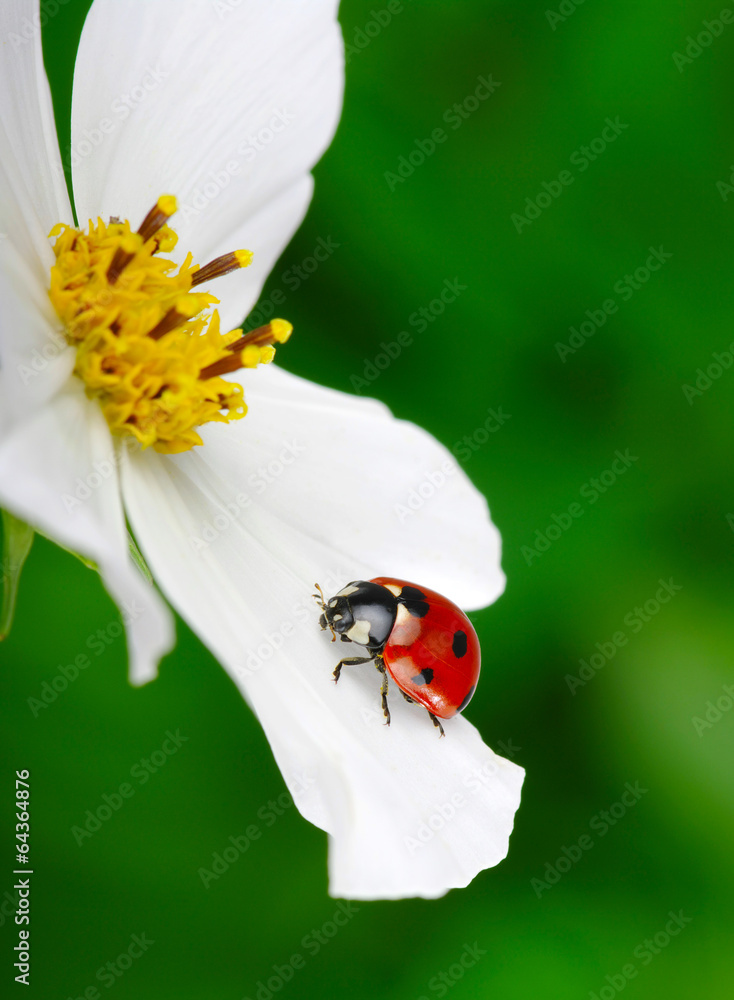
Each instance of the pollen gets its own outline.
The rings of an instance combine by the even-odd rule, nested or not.
[[[180,267],[162,255],[174,249],[179,238],[167,223],[176,210],[176,198],[164,194],[133,233],[128,221],[90,222],[87,232],[60,223],[50,232],[56,261],[51,270],[50,299],[64,327],[66,339],[76,348],[75,374],[84,382],[87,394],[98,401],[113,434],[134,436],[142,445],[163,453],[180,453],[203,443],[197,428],[211,421],[226,423],[244,417],[247,411],[241,386],[222,377],[237,370],[271,362],[275,354],[274,344],[286,342],[293,328],[282,319],[244,334],[241,328],[221,333],[216,298],[199,286],[250,264],[253,254],[247,250],[234,250],[199,268],[189,253]]]

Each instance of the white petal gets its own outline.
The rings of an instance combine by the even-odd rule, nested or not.
[[[60,221],[70,223],[72,218],[56,134],[49,87],[43,63],[39,22],[39,0],[3,0],[0,10],[0,38],[2,42],[2,58],[0,62],[0,234],[13,243],[28,265],[38,270],[39,276],[48,282],[48,268],[53,260],[47,236],[52,226]]]
[[[381,405],[316,388],[278,372],[258,394],[249,389],[250,414],[240,424],[206,430],[207,444],[196,452],[168,459],[151,453],[135,456],[123,469],[124,502],[138,539],[163,592],[223,663],[259,717],[300,812],[331,834],[330,885],[331,894],[357,898],[433,897],[466,884],[480,871],[505,857],[524,771],[492,753],[466,719],[448,720],[442,741],[424,711],[392,694],[393,727],[384,728],[379,709],[379,676],[370,664],[345,668],[338,689],[329,678],[339,656],[360,654],[359,647],[332,646],[317,627],[318,611],[310,598],[314,579],[331,589],[359,576],[402,572],[430,587],[480,596],[496,592],[501,575],[496,562],[498,546],[483,503],[465,497],[472,489],[457,471],[407,526],[399,527],[391,507],[413,483],[415,474],[445,459],[448,454],[419,429],[392,421]],[[462,569],[472,582],[461,583]]]
[[[491,521],[485,498],[476,490],[453,456],[425,431],[410,422],[396,421],[382,403],[324,388],[270,365],[231,376],[242,380],[250,413],[237,429],[220,425],[205,428],[204,460],[219,469],[232,465],[230,482],[240,490],[252,492],[247,471],[277,459],[286,438],[295,453],[294,467],[267,484],[267,507],[274,514],[331,549],[346,552],[365,570],[373,565],[380,574],[410,579],[443,593],[464,608],[473,609],[491,604],[504,591],[505,577],[500,566],[500,536]],[[301,491],[297,504],[292,503],[295,482]]]
[[[86,399],[81,383],[73,380],[43,408],[8,435],[0,445],[0,506],[33,525],[58,543],[95,561],[108,591],[119,606],[126,624],[132,679],[139,684],[155,676],[159,659],[173,646],[174,638],[170,613],[156,591],[145,582],[129,558],[126,528],[119,495],[119,461],[108,429],[97,403]]]
[[[15,422],[34,412],[68,380],[74,364],[74,352],[68,347],[58,319],[48,297],[48,272],[42,282],[35,267],[29,266],[9,240],[0,243],[0,370],[0,434],[6,433]]]
[[[333,0],[265,0],[230,6],[225,15],[211,0],[158,0],[154,3],[121,4],[116,0],[95,0],[84,26],[75,69],[72,122],[74,189],[79,219],[113,214],[138,222],[163,192],[179,198],[179,215],[173,222],[186,232],[176,253],[191,250],[199,263],[239,247],[234,240],[241,232],[246,240],[260,236],[260,228],[245,225],[298,183],[323,153],[336,127],[342,99],[343,48]],[[266,270],[260,268],[258,285],[244,284],[233,308],[242,317],[256,300]],[[282,250],[295,224],[273,210],[271,239]],[[243,247],[261,253],[262,243]]]

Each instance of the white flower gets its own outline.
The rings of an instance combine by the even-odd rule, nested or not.
[[[234,391],[243,384],[249,411],[244,420],[200,425],[202,445],[178,454],[122,447],[126,439],[111,433],[99,401],[73,372],[82,354],[66,343],[48,293],[54,254],[48,234],[57,223],[72,224],[38,33],[38,0],[5,0],[0,11],[0,229],[5,237],[0,243],[0,505],[61,544],[95,561],[126,622],[133,682],[148,681],[173,641],[172,616],[129,559],[126,517],[163,594],[219,658],[261,721],[300,812],[330,834],[330,892],[354,898],[437,896],[504,858],[524,773],[492,753],[469,722],[459,717],[446,723],[447,739],[440,739],[424,712],[393,698],[391,729],[379,714],[379,677],[369,665],[351,668],[337,688],[330,680],[336,657],[310,597],[314,580],[333,590],[350,580],[389,574],[418,582],[471,609],[493,602],[503,589],[498,537],[482,498],[443,448],[421,429],[395,419],[378,403],[318,387],[269,365],[227,376]],[[313,186],[308,172],[331,139],[340,110],[343,54],[334,0],[260,0],[216,5],[206,0],[95,0],[83,29],[74,76],[71,147],[74,195],[79,220],[118,217],[136,226],[163,193],[178,197],[180,245],[172,255],[180,264],[189,250],[198,264],[243,246],[255,251],[253,266],[216,282],[224,331],[251,311],[268,271],[303,217]],[[428,477],[444,482],[415,514],[395,514]]]

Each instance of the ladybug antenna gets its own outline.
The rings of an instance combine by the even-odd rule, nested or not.
[[[326,616],[327,606],[322,588],[317,582],[313,585],[319,593],[312,595],[318,604],[324,612],[324,616],[323,617],[327,627],[331,631],[332,637],[331,641],[336,642],[336,634],[331,624]]]
[[[318,593],[312,595],[322,610],[326,610],[325,596],[321,587],[318,583],[315,583],[314,586]]]

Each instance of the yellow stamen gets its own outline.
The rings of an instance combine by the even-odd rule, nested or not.
[[[177,203],[174,196],[164,195],[159,198],[157,203],[149,212],[138,229],[138,233],[144,242],[148,240],[162,228],[170,217],[177,211]]]
[[[240,250],[220,256],[192,273],[192,285],[194,286],[227,274],[233,271],[247,266],[251,263],[253,256],[252,252],[247,250]]]
[[[271,345],[275,342],[284,343],[289,339],[293,329],[290,323],[281,319],[274,319],[270,323],[249,332],[228,345],[227,350],[232,351],[240,351],[249,345]]]
[[[199,375],[200,379],[207,379],[235,371],[242,367],[247,368],[253,368],[262,363],[268,363],[275,357],[275,350],[270,343],[247,343],[247,337],[242,337],[234,344],[228,346],[227,350],[231,351],[235,347],[233,352],[202,369]]]
[[[155,327],[149,331],[147,335],[154,340],[159,339],[167,333],[185,323],[210,304],[218,301],[214,297],[205,294],[195,295],[189,294],[181,299],[169,310]]]
[[[240,329],[221,334],[218,311],[202,312],[219,301],[207,292],[192,292],[192,287],[249,264],[253,255],[247,250],[224,255],[200,269],[193,265],[191,254],[177,271],[173,262],[157,255],[172,250],[178,238],[166,223],[176,209],[175,197],[162,196],[135,233],[128,222],[113,218],[107,225],[100,219],[85,232],[59,223],[52,231],[56,261],[51,270],[50,298],[65,327],[67,340],[77,348],[75,374],[84,381],[88,395],[98,399],[113,434],[133,435],[144,445],[165,453],[182,452],[202,442],[196,428],[209,421],[227,422],[243,417],[247,411],[241,385],[221,379],[220,375],[271,361],[275,352],[273,344],[286,342],[292,327],[280,319],[243,336]]]

